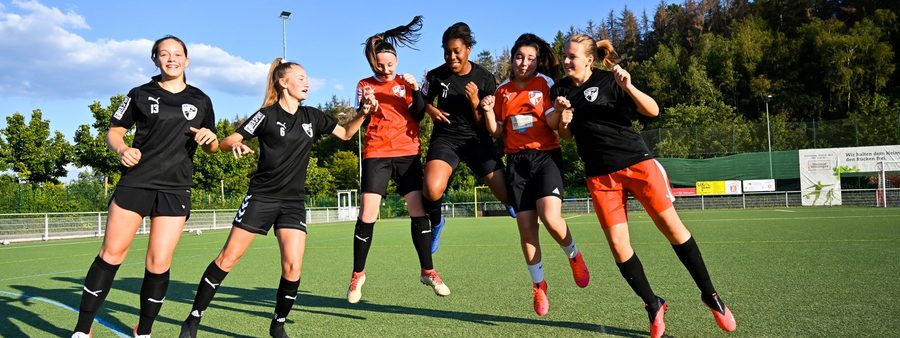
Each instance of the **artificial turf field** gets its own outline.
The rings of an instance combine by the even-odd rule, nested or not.
[[[286,328],[292,336],[383,337],[406,336],[451,337],[645,336],[649,334],[643,305],[620,276],[594,215],[565,215],[592,275],[590,285],[582,290],[575,285],[562,252],[545,231],[541,231],[551,312],[544,318],[533,313],[530,279],[522,259],[515,222],[509,217],[449,218],[434,265],[453,294],[443,299],[418,282],[418,262],[410,240],[409,219],[381,220],[376,225],[361,303],[348,305],[345,295],[352,266],[352,223],[311,224],[298,298]],[[679,212],[699,243],[714,283],[737,318],[738,330],[726,336],[899,336],[900,326],[900,209],[854,208],[795,208]],[[17,244],[0,247],[0,337],[67,337],[75,322],[84,274],[100,246],[100,238]],[[278,245],[271,234],[258,239],[223,284],[203,319],[198,336],[266,337],[280,272]],[[697,288],[669,245],[644,214],[630,213],[632,242],[643,263],[654,291],[669,302],[666,335],[678,337],[725,336],[699,299]],[[175,254],[167,300],[154,327],[154,337],[175,337],[189,310],[200,275],[224,243],[227,231],[205,232],[199,236],[185,232]],[[93,327],[95,337],[113,337],[130,333],[138,318],[138,301],[147,236],[138,236]]]

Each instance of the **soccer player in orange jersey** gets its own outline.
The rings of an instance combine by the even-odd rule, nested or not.
[[[374,76],[360,80],[357,86],[357,102],[362,103],[367,92],[374,94],[376,107],[369,117],[370,121],[365,133],[365,144],[362,165],[362,194],[361,211],[354,230],[353,249],[353,271],[347,293],[348,303],[358,303],[362,296],[362,287],[366,280],[365,265],[369,249],[372,243],[374,225],[377,219],[382,198],[387,192],[388,180],[394,180],[397,193],[405,198],[411,220],[411,236],[420,264],[420,281],[424,284],[430,286],[438,296],[447,296],[451,292],[434,270],[431,251],[432,229],[422,205],[422,168],[419,152],[419,123],[424,116],[424,101],[417,80],[410,74],[398,75],[396,71],[398,62],[395,45],[412,47],[418,38],[418,31],[422,25],[422,16],[416,16],[410,23],[369,37],[365,44],[364,52]]]
[[[551,96],[555,102],[555,109],[560,115],[559,136],[567,138],[574,137],[580,157],[584,162],[588,188],[598,217],[619,270],[635,293],[643,299],[649,317],[651,337],[661,337],[665,330],[664,314],[668,304],[653,293],[641,263],[631,245],[627,223],[626,204],[629,193],[641,202],[658,229],[665,236],[701,291],[701,300],[711,309],[718,326],[727,332],[736,329],[735,319],[714,288],[698,246],[676,212],[665,171],[653,157],[640,135],[632,127],[629,116],[632,111],[651,117],[659,116],[659,107],[653,98],[636,88],[631,81],[631,75],[615,62],[615,52],[608,39],[597,43],[587,35],[576,34],[569,38],[564,50],[565,59],[563,66],[566,77],[551,87]],[[594,60],[600,61],[609,71],[593,67]]]
[[[562,154],[554,129],[558,124],[559,118],[549,97],[549,90],[554,81],[545,74],[555,75],[559,66],[558,62],[549,44],[534,34],[527,33],[520,36],[513,45],[511,75],[509,79],[501,83],[495,94],[482,98],[481,105],[485,112],[486,127],[493,137],[503,139],[507,162],[505,175],[511,204],[516,213],[521,245],[527,266],[533,282],[533,303],[535,312],[540,316],[545,316],[549,309],[538,230],[538,216],[553,238],[562,248],[567,256],[576,284],[582,288],[588,286],[590,274],[561,213],[563,188],[561,170]]]

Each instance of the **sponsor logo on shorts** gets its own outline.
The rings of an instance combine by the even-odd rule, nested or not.
[[[560,195],[560,191],[558,187],[557,187],[552,190],[552,193],[558,196]]]

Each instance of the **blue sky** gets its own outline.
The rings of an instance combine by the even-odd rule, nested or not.
[[[278,16],[283,10],[293,13],[286,25],[288,59],[304,65],[311,79],[311,94],[305,105],[315,105],[326,102],[334,95],[351,100],[357,80],[372,75],[362,53],[362,44],[368,36],[408,22],[415,15],[425,16],[418,50],[400,49],[398,71],[420,75],[443,62],[440,41],[442,32],[454,22],[465,21],[472,28],[476,42],[472,57],[484,49],[496,54],[510,46],[520,33],[531,32],[550,40],[557,31],[567,31],[570,26],[584,27],[589,20],[603,21],[612,9],[618,15],[626,6],[639,16],[646,9],[651,19],[659,0],[629,1],[567,1],[548,5],[548,1],[462,1],[458,2],[394,1],[387,6],[377,7],[362,1],[193,1],[130,1],[68,0],[64,1],[0,0],[0,118],[0,127],[5,127],[5,118],[17,111],[29,118],[33,109],[41,109],[54,130],[61,131],[71,140],[78,125],[92,123],[88,104],[98,100],[106,106],[111,96],[124,93],[158,73],[149,58],[152,41],[167,34],[175,35],[187,42],[191,63],[187,70],[188,82],[204,90],[211,97],[219,119],[248,115],[260,106],[268,64],[282,53],[282,23]]]

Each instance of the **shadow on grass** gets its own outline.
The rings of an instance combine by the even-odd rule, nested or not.
[[[435,309],[368,303],[364,301],[357,304],[349,304],[346,299],[316,295],[302,291],[293,310],[355,320],[366,320],[365,313],[386,313],[448,319],[483,325],[496,325],[500,323],[522,324],[564,328],[624,337],[645,337],[649,332],[581,322],[560,321],[472,312]],[[34,301],[31,297],[40,297],[56,301],[76,310],[80,302],[82,278],[54,277],[58,281],[71,283],[72,287],[64,289],[42,289],[26,285],[11,286],[24,296],[18,298],[0,294],[0,313],[8,314],[0,318],[0,331],[5,336],[22,336],[26,335],[16,325],[16,321],[41,329],[49,335],[58,336],[68,336],[78,314],[73,312],[68,323],[63,323],[62,327],[41,317],[40,306],[29,312]],[[240,314],[244,320],[267,321],[274,309],[275,288],[233,288],[226,285],[220,288],[208,311],[232,311]],[[134,306],[107,301],[100,310],[99,317],[105,320],[106,324],[122,332],[129,333],[136,323],[124,323],[113,314],[127,313],[136,318],[140,310]],[[167,303],[176,302],[190,306],[197,286],[174,280],[170,282]],[[135,297],[139,294],[142,278],[129,277],[115,281],[112,293],[129,293]],[[214,334],[236,337],[253,337],[235,335],[235,333],[208,326],[216,323],[202,322],[200,330],[204,335]],[[186,310],[184,316],[168,317],[160,316],[156,322],[179,327],[188,314]],[[95,323],[93,331],[97,332],[102,329]],[[251,307],[266,309],[262,311],[247,309]]]

